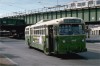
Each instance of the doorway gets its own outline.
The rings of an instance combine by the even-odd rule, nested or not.
[[[48,36],[49,44],[48,42],[49,46],[49,51],[52,52],[54,51],[54,42],[53,29],[53,25],[49,25],[48,28]]]

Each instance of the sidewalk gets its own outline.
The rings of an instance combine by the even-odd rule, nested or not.
[[[86,42],[95,43],[100,43],[100,36],[93,36],[89,38],[86,38]]]
[[[16,64],[12,63],[12,61],[8,58],[1,54],[0,55],[0,66],[18,66]]]

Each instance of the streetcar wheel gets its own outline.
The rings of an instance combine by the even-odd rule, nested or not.
[[[47,49],[45,44],[44,47],[44,53],[49,56],[51,55],[51,54],[48,49],[48,47]]]
[[[28,47],[31,48],[32,48],[32,47],[29,42],[28,40]]]

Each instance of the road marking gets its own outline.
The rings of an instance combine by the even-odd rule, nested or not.
[[[4,54],[5,59],[9,60],[12,64],[17,65],[18,65],[18,64],[6,56]]]

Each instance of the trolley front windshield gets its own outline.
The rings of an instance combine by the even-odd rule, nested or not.
[[[63,24],[59,25],[59,35],[75,35],[84,34],[83,24]]]

